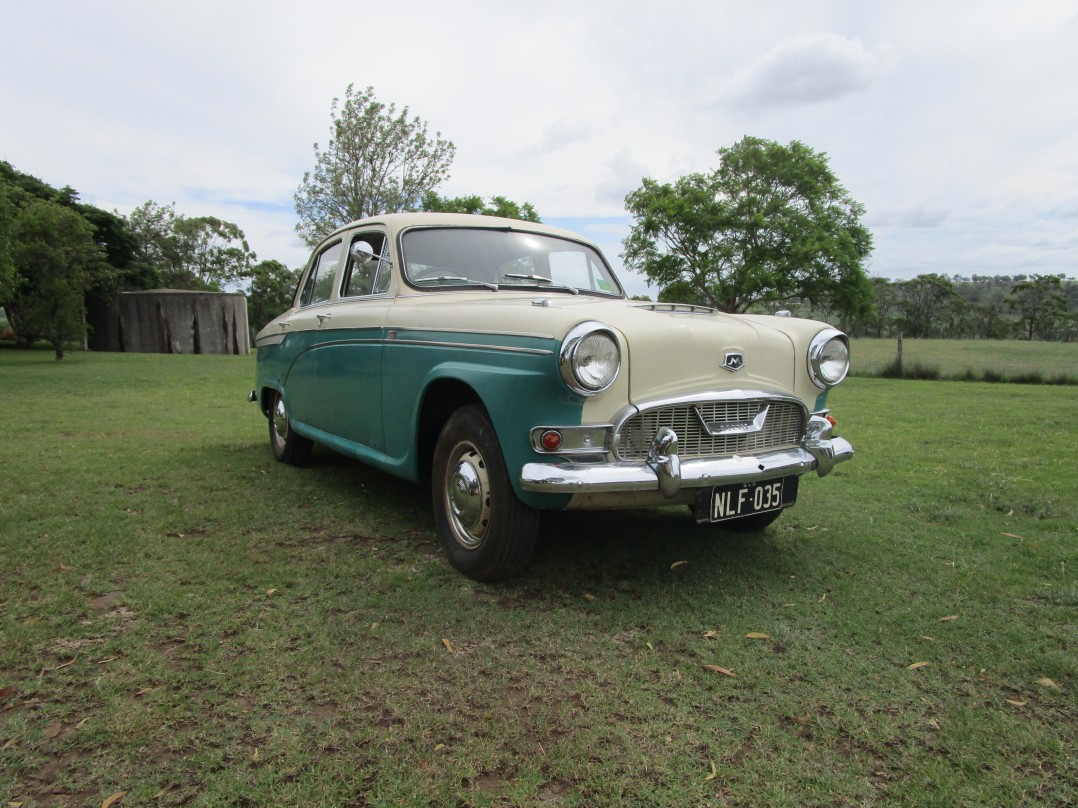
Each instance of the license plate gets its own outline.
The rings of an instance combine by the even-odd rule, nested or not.
[[[721,486],[703,490],[696,496],[695,513],[698,522],[719,522],[751,515],[779,510],[794,504],[797,495],[798,477],[792,476],[786,478]]]

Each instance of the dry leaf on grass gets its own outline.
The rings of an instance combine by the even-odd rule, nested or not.
[[[672,564],[670,568],[672,570],[674,570],[687,565],[688,561],[681,560],[683,561],[677,561]]]
[[[720,666],[711,664],[707,664],[709,665],[704,665],[704,668],[710,671],[722,674],[727,676],[736,678],[736,674],[735,674],[730,670]]]
[[[54,722],[45,729],[43,733],[44,738],[50,740],[57,738],[61,733],[63,728],[61,722]]]
[[[907,670],[916,670],[930,665],[930,663],[926,661],[920,661],[907,666]]]
[[[1045,677],[1037,680],[1038,684],[1044,687],[1058,689],[1058,685],[1050,678]]]
[[[958,615],[949,615],[937,619],[941,622],[953,621],[958,619]]]
[[[750,632],[745,635],[746,638],[751,639],[769,639],[771,638],[769,634],[760,632]]]
[[[712,639],[718,635],[718,631],[714,629],[710,629],[703,634],[703,637],[707,639]]]
[[[710,765],[710,772],[705,778],[705,782],[711,781],[717,778],[717,769],[716,765],[713,761],[709,761]]]
[[[112,795],[103,801],[101,808],[110,808],[121,801],[126,795],[128,791],[121,791]]]
[[[1016,707],[1022,707],[1026,706],[1027,702],[1018,700],[1005,699],[1006,702]]]
[[[455,653],[452,645],[448,639],[443,638],[442,643],[443,645],[449,653]]]

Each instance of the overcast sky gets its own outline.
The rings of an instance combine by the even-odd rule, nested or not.
[[[1027,2],[701,1],[445,2],[296,0],[151,2],[0,0],[5,36],[0,55],[0,159],[57,187],[72,185],[86,202],[125,214],[150,198],[188,216],[215,215],[240,225],[258,256],[300,267],[309,252],[295,234],[294,191],[329,133],[331,100],[352,83],[417,114],[458,147],[451,178],[440,193],[500,195],[534,204],[545,221],[576,230],[599,242],[614,266],[629,224],[623,198],[647,176],[663,181],[717,166],[716,150],[748,134],[784,142],[796,139],[829,156],[831,167],[854,198],[865,204],[876,247],[868,266],[870,274],[899,279],[930,271],[951,274],[1078,273],[1078,0],[1031,0]],[[644,291],[643,279],[620,272],[632,292]]]

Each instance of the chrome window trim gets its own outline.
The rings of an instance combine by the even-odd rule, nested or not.
[[[407,235],[414,232],[426,230],[473,230],[510,232],[516,234],[530,235],[562,241],[582,247],[594,254],[615,286],[616,292],[606,292],[595,290],[576,290],[581,294],[596,296],[605,299],[628,299],[621,281],[598,246],[580,237],[575,237],[568,233],[553,233],[530,227],[528,222],[514,220],[511,225],[495,224],[489,227],[479,223],[466,225],[450,224],[417,224],[404,227],[397,231],[395,240],[398,255],[400,259],[400,276],[408,288],[421,295],[437,292],[441,293],[448,292],[470,291],[483,286],[479,283],[445,287],[429,287],[417,286],[410,275],[404,242]],[[515,290],[510,287],[502,287],[491,291],[524,291]],[[536,290],[532,289],[528,292],[534,296]]]

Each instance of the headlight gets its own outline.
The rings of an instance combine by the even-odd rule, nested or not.
[[[609,387],[617,376],[620,366],[620,351],[616,337],[609,328],[598,322],[586,322],[578,325],[570,331],[563,342],[559,358],[560,369],[564,381],[573,391],[586,396],[598,393]]]
[[[847,374],[850,366],[848,340],[845,334],[835,329],[826,329],[815,336],[810,344],[808,356],[808,369],[813,382],[819,387],[826,389],[834,386],[841,382]]]

